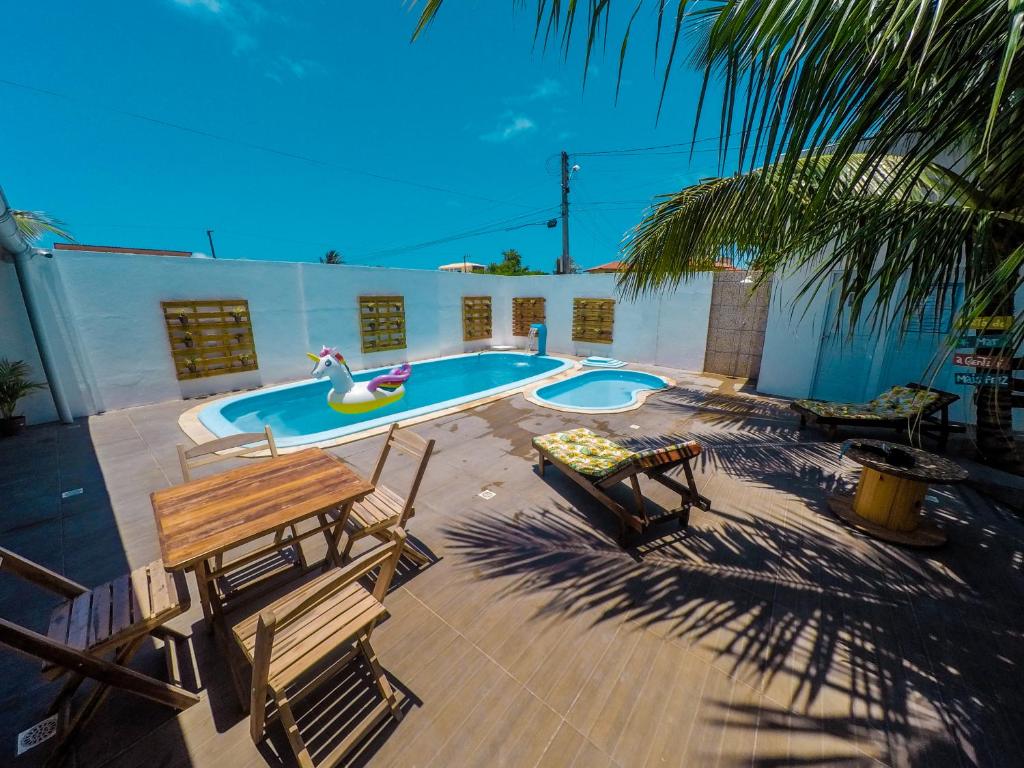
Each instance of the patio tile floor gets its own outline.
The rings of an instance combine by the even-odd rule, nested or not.
[[[680,382],[632,413],[588,416],[547,411],[516,396],[414,427],[437,444],[409,531],[440,559],[422,572],[406,572],[386,600],[391,614],[373,636],[381,660],[404,697],[407,714],[399,726],[387,725],[350,758],[356,766],[534,766],[1019,765],[1024,748],[1020,727],[1024,649],[1024,524],[966,487],[935,489],[929,512],[950,531],[950,544],[935,552],[900,550],[851,533],[825,511],[825,493],[850,486],[856,469],[813,429],[802,433],[784,403],[735,392],[732,381],[653,368]],[[0,445],[0,542],[89,585],[159,557],[148,493],[178,481],[176,417],[193,402],[164,404],[103,414],[70,426],[42,425]],[[613,521],[582,491],[554,470],[538,478],[530,439],[536,434],[581,425],[626,441],[667,434],[695,435],[705,445],[696,476],[714,511],[693,511],[688,534],[666,529],[630,554],[616,546]],[[111,696],[71,756],[75,766],[271,766],[293,764],[278,727],[264,745],[252,744],[217,648],[201,629],[198,602],[172,625],[190,633],[203,682],[201,703],[179,714],[119,692]],[[35,766],[46,756],[45,746],[14,760],[14,735],[39,719],[54,692],[33,662],[0,650],[0,765]],[[0,615],[42,630],[53,600],[4,576],[0,584]],[[330,708],[362,697],[361,671],[353,667],[301,716],[309,724],[330,722]],[[380,436],[331,449],[364,473],[373,468]],[[149,647],[134,662],[141,670],[161,675],[162,658]],[[413,468],[400,464],[385,483],[402,490]],[[665,488],[646,483],[655,504],[674,503]],[[84,493],[62,500],[59,492],[80,487]],[[307,547],[310,558],[323,556],[318,542]]]

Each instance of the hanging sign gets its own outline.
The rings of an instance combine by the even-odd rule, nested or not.
[[[1010,374],[967,373],[958,373],[955,373],[955,383],[963,385],[972,385],[977,386],[981,385],[1004,386],[1009,384]]]
[[[987,349],[999,349],[1007,346],[1009,342],[1008,338],[1004,335],[999,335],[995,336],[964,337],[958,340],[957,347],[971,347]]]
[[[1012,370],[1012,362],[1010,358],[1006,357],[957,353],[952,356],[954,365],[988,369],[991,370]]]
[[[975,318],[971,321],[968,327],[977,330],[1007,330],[1012,327],[1014,318],[1011,316],[983,316]]]

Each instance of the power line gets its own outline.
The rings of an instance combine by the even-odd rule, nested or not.
[[[686,142],[682,142],[644,147],[593,151],[585,152],[577,152],[571,153],[573,157],[613,155],[627,155],[652,151],[670,149],[680,147],[692,147],[697,144],[710,141],[720,140],[724,138],[733,138],[737,136],[743,135],[743,131],[728,134],[702,138],[693,140]]]
[[[375,260],[395,257],[413,251],[444,244],[481,235],[504,231],[534,224],[546,224],[550,217],[546,217],[539,220],[523,223],[522,219],[546,213],[550,214],[558,209],[556,205],[540,209],[508,219],[481,226],[471,230],[465,231],[423,242],[370,252],[361,257]]]
[[[436,192],[521,208],[529,208],[525,205],[475,194],[350,167],[326,160],[193,127],[132,111],[86,101],[71,95],[6,79],[0,77],[0,84],[71,102],[94,110],[98,107],[113,113],[179,131],[247,148],[282,157],[338,170],[347,173]]]

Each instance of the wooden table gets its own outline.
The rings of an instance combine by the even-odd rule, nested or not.
[[[328,558],[336,564],[340,563],[334,530],[342,524],[349,508],[374,490],[374,486],[336,457],[318,448],[312,448],[268,460],[254,461],[249,465],[154,492],[151,497],[163,561],[168,571],[194,569],[205,617],[209,620],[220,613],[222,607],[213,580],[221,573],[257,559],[281,548],[281,543],[268,544],[215,570],[208,568],[208,561],[246,543],[283,530],[293,524],[316,518],[320,525],[298,535],[298,541],[323,532],[328,544]],[[337,509],[343,513],[335,519],[330,518],[327,513]]]
[[[847,440],[843,445],[844,456],[864,466],[854,497],[837,495],[829,496],[828,503],[831,511],[852,527],[877,538],[903,545],[925,547],[938,546],[946,542],[946,534],[940,527],[922,517],[921,510],[929,484],[949,484],[962,482],[968,475],[967,471],[952,461],[919,449],[878,440]],[[904,452],[913,460],[913,466],[901,466],[890,462],[871,448],[892,447]]]

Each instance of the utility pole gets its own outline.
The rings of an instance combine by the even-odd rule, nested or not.
[[[206,230],[209,242],[211,253],[212,258],[217,259],[216,255],[213,238],[213,230]]]
[[[568,202],[570,173],[569,166],[569,154],[565,151],[561,151],[561,212],[562,234],[562,252],[558,270],[560,274],[568,274],[570,270],[569,241],[569,232],[568,225],[569,217],[569,200]]]

